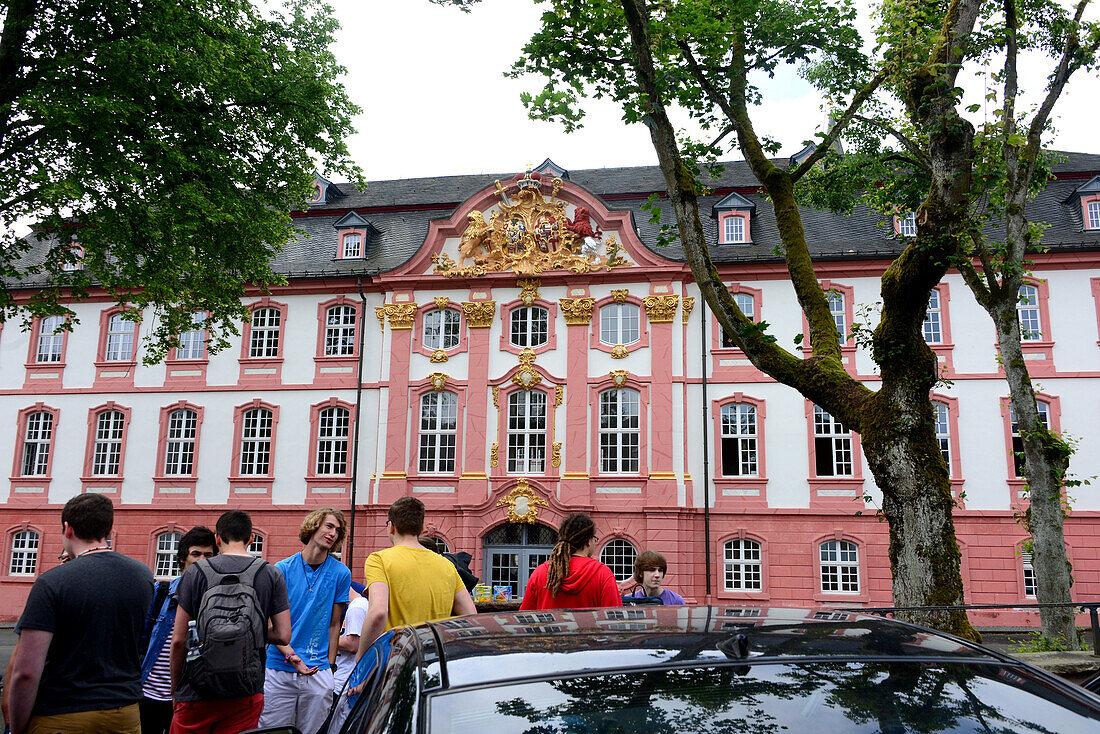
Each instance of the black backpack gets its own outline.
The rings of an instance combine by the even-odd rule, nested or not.
[[[196,617],[196,627],[200,641],[200,655],[188,664],[189,683],[203,698],[220,699],[249,696],[262,692],[265,660],[266,624],[254,586],[256,575],[267,563],[255,557],[246,569],[237,573],[218,573],[207,559],[198,560],[195,564],[206,578],[207,588],[202,597]]]

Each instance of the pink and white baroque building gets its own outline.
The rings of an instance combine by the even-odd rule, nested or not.
[[[182,335],[181,347],[155,368],[141,365],[142,326],[122,319],[105,296],[72,304],[80,322],[71,333],[55,332],[59,318],[35,319],[28,332],[9,322],[0,333],[0,465],[12,467],[0,497],[0,620],[19,615],[31,583],[61,553],[60,506],[77,492],[105,492],[117,507],[113,546],[169,577],[178,535],[231,507],[248,509],[257,527],[252,551],[274,561],[298,550],[297,525],[309,508],[330,505],[354,515],[354,541],[342,553],[359,579],[364,556],[385,543],[385,509],[398,496],[419,496],[429,508],[427,533],[474,555],[474,573],[521,595],[530,569],[547,557],[559,520],[580,510],[597,520],[602,559],[625,581],[638,551],[659,549],[670,562],[668,586],[699,602],[710,599],[756,605],[887,606],[892,602],[886,526],[874,516],[880,494],[861,456],[859,437],[801,395],[759,373],[727,339],[701,299],[678,246],[658,247],[659,229],[642,205],[663,187],[656,167],[566,171],[547,160],[531,173],[374,182],[364,192],[318,177],[314,198],[295,220],[305,233],[278,258],[289,284],[246,300],[252,316],[228,350],[210,356],[201,327]],[[1006,604],[1034,601],[1034,577],[1013,510],[1026,502],[1013,453],[1014,431],[991,323],[956,273],[932,290],[924,329],[948,379],[935,391],[938,435],[960,501],[956,516],[968,602]],[[1019,304],[1027,355],[1049,425],[1081,440],[1071,470],[1082,479],[1099,474],[1100,359],[1100,156],[1073,154],[1033,205],[1032,219],[1050,225]],[[776,247],[778,236],[770,206],[742,163],[731,163],[706,197],[712,253],[740,306],[792,351],[806,327]],[[911,234],[909,221],[806,211],[805,226],[841,334],[874,315],[881,273]],[[1100,497],[1087,485],[1075,489],[1065,532],[1079,600],[1100,596]],[[844,350],[850,371],[873,388],[877,379],[871,357],[848,336]],[[1022,614],[987,615],[990,624],[1020,621]]]

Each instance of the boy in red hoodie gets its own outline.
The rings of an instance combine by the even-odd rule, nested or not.
[[[534,610],[618,606],[622,605],[621,597],[613,574],[607,566],[594,558],[597,538],[593,521],[584,513],[569,515],[559,527],[558,540],[548,561],[540,565],[531,573],[520,610]]]

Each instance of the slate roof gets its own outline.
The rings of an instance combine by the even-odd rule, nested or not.
[[[345,196],[311,207],[294,221],[302,233],[287,244],[274,265],[275,271],[298,278],[368,275],[394,270],[410,258],[423,246],[431,220],[448,218],[460,204],[480,190],[516,175],[507,173],[375,181],[361,191],[348,182],[335,184]],[[719,178],[705,181],[716,193],[698,200],[712,256],[716,263],[748,263],[780,261],[779,238],[771,203],[760,193],[746,162],[730,162]],[[1100,249],[1100,232],[1084,231],[1080,208],[1072,192],[1100,171],[1100,154],[1074,153],[1055,168],[1064,179],[1051,182],[1029,207],[1031,220],[1048,224],[1043,243],[1052,250]],[[867,259],[894,258],[906,244],[878,216],[864,209],[848,216],[803,209],[803,223],[812,254],[819,259]],[[643,207],[649,194],[664,191],[664,181],[657,166],[569,170],[569,180],[592,193],[610,209],[630,211],[641,242],[662,257],[676,261],[685,260],[681,246],[656,247],[659,230]],[[732,190],[736,190],[757,206],[750,223],[751,242],[746,245],[717,245],[717,225],[710,216],[713,206]],[[363,260],[337,260],[337,233],[333,225],[352,209],[369,221],[380,234],[368,238]],[[675,225],[667,199],[660,200],[664,223]],[[49,242],[39,244],[28,254],[27,261],[40,259]],[[27,280],[15,286],[27,288],[41,284]]]

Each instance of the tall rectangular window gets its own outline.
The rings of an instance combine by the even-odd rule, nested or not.
[[[159,534],[156,539],[156,550],[154,568],[154,576],[159,579],[167,579],[178,575],[178,564],[177,559],[178,547],[182,536],[178,531]]]
[[[343,258],[360,258],[362,255],[362,236],[357,233],[349,233],[344,235],[343,242]]]
[[[92,472],[93,476],[118,476],[125,423],[125,415],[120,411],[108,410],[99,413],[96,419],[96,430],[93,455]]]
[[[1037,586],[1036,577],[1033,565],[1033,557],[1032,553],[1026,552],[1020,552],[1024,584],[1024,594],[1026,598],[1037,598]]]
[[[737,305],[746,318],[752,321],[756,321],[755,304],[752,294],[739,292],[732,295]],[[737,346],[734,340],[726,331],[724,327],[721,327],[721,344],[723,348],[733,348]]]
[[[549,317],[547,309],[539,306],[517,307],[510,312],[510,343],[517,347],[537,347],[546,344],[548,340],[548,325]]]
[[[419,471],[423,473],[454,473],[456,465],[457,427],[457,395],[451,392],[441,391],[433,391],[423,395],[420,402],[421,406],[419,445]]]
[[[9,569],[9,576],[32,576],[36,573],[39,544],[39,534],[32,530],[22,530],[13,534]]]
[[[192,317],[193,328],[180,334],[180,345],[176,351],[176,359],[185,360],[195,360],[202,359],[205,355],[205,314],[197,311]]]
[[[724,219],[724,243],[745,243],[745,219],[739,216],[730,216]]]
[[[754,405],[741,403],[725,405],[721,409],[721,471],[724,476],[754,476],[758,475],[756,409]]]
[[[164,475],[169,476],[189,476],[193,474],[197,425],[197,415],[195,411],[188,409],[174,411],[169,415],[165,456]]]
[[[1088,202],[1087,208],[1088,212],[1088,229],[1093,230],[1100,229],[1100,201]]]
[[[62,328],[64,321],[63,316],[55,315],[41,318],[39,321],[35,362],[40,363],[56,363],[61,361],[64,341],[64,332]]]
[[[268,475],[270,468],[270,463],[272,428],[272,411],[262,408],[254,408],[243,413],[242,420],[242,432],[240,460],[240,475]]]
[[[112,314],[108,321],[105,353],[104,357],[106,361],[118,361],[127,362],[132,360],[134,353],[134,340],[136,324],[132,321],[125,319],[122,314]]]
[[[762,587],[762,560],[761,547],[758,542],[747,539],[736,539],[724,542],[724,587],[726,591],[760,591]]]
[[[938,290],[934,289],[930,291],[929,300],[923,325],[923,333],[926,343],[931,344],[939,344],[943,342],[941,320],[941,315],[940,294]]]
[[[321,410],[318,416],[317,431],[317,452],[316,475],[343,475],[347,474],[349,419],[350,414],[347,409],[337,406]]]
[[[257,308],[252,313],[250,334],[249,357],[254,358],[271,358],[278,357],[280,332],[281,314],[280,310],[275,308]]]
[[[915,237],[917,233],[917,229],[914,212],[903,216],[895,216],[895,220],[898,228],[898,234],[905,237]]]
[[[353,306],[343,305],[329,307],[326,312],[326,320],[324,350],[324,356],[350,356],[355,354],[355,334],[356,310]]]
[[[545,471],[546,436],[547,423],[546,418],[546,393],[537,390],[523,391],[512,392],[508,400],[508,445],[507,468],[509,473],[540,474]]]
[[[629,388],[606,390],[599,394],[599,412],[600,471],[604,473],[637,473],[640,469],[640,396],[637,390]]]
[[[843,540],[832,540],[821,544],[820,551],[821,591],[828,593],[859,593],[859,570],[858,547],[853,543]]]
[[[1012,446],[1014,474],[1016,478],[1024,477],[1025,462],[1023,441],[1013,405],[1009,404],[1011,438]],[[1039,421],[1045,429],[1050,430],[1049,404],[1040,400],[1036,404]]]
[[[821,408],[815,404],[814,414],[815,464],[817,477],[849,477],[854,476],[853,446],[851,433],[843,424]]]
[[[460,315],[455,309],[433,309],[425,314],[423,324],[423,343],[425,348],[433,350],[446,350],[458,346],[460,339]]]
[[[844,294],[838,291],[832,290],[826,292],[827,302],[835,323],[841,345],[846,344],[847,334],[847,330],[845,300]]]
[[[933,402],[935,435],[942,455],[950,473],[951,467],[950,431],[949,416],[949,409],[946,404],[939,402]]]
[[[1017,306],[1017,310],[1020,326],[1022,341],[1041,341],[1043,337],[1043,332],[1039,302],[1039,292],[1037,287],[1029,284],[1025,284],[1020,287]]]
[[[599,311],[600,327],[600,340],[602,344],[613,346],[631,344],[640,340],[640,308],[634,303],[616,303],[603,306]]]
[[[44,476],[48,474],[50,448],[53,428],[53,416],[50,412],[41,411],[27,414],[21,465],[21,476]]]

